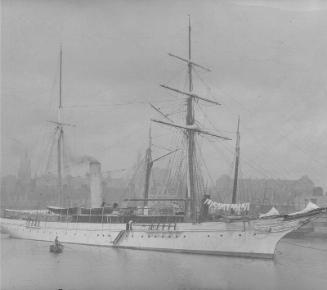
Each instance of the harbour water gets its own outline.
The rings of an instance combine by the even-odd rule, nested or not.
[[[275,260],[264,260],[210,256],[116,249],[111,248],[66,244],[63,254],[56,255],[49,252],[50,243],[26,240],[12,239],[2,233],[1,238],[1,289],[6,290],[20,289],[31,290],[62,289],[66,290],[107,289],[224,289],[228,290],[237,289],[312,289],[325,289],[327,281],[327,239],[320,238],[282,239],[277,248]]]

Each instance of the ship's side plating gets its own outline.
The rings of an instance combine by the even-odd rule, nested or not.
[[[91,245],[146,250],[158,250],[163,251],[221,255],[272,258],[274,254],[277,243],[283,236],[304,224],[309,219],[307,218],[286,221],[280,219],[276,219],[245,221],[241,221],[228,223],[224,222],[208,222],[197,224],[188,223],[168,224],[133,224],[130,229],[126,230],[126,224],[102,224],[82,223],[40,222],[35,225],[29,225],[25,220],[5,219],[1,219],[1,226],[3,231],[8,233],[11,237],[44,241],[53,241],[57,236],[60,241],[64,243],[71,243]]]

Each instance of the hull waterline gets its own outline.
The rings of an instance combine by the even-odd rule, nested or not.
[[[200,254],[232,256],[258,258],[273,258],[278,241],[287,234],[308,222],[308,218],[286,221],[281,219],[265,220],[241,221],[228,223],[224,222],[207,222],[198,224],[186,223],[150,225],[146,224],[133,224],[132,230],[126,230],[126,224],[119,223],[115,224],[81,223],[47,222],[40,222],[32,226],[24,220],[1,218],[1,229],[14,238],[53,242],[56,237],[63,243],[69,243],[120,248],[131,249]]]

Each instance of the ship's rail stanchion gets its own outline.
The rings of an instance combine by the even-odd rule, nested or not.
[[[76,231],[78,228],[78,222],[79,214],[77,214],[76,217],[76,225],[75,223],[76,227]]]
[[[66,210],[66,234],[68,230],[68,221],[69,223],[68,214],[68,207]]]
[[[48,215],[45,215],[45,231],[47,229],[48,217]]]
[[[103,219],[104,209],[104,205],[102,208],[101,217],[101,221],[102,231],[103,233]]]
[[[156,224],[150,223],[152,224],[145,225],[143,226],[147,226],[149,231],[176,231],[177,225],[176,223],[169,223],[167,224],[163,223],[161,224],[159,223],[155,225]]]
[[[34,228],[40,228],[40,221],[38,217],[33,217],[35,218],[29,217],[28,217],[25,224],[25,227]]]

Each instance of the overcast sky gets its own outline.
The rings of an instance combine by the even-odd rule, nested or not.
[[[160,89],[159,83],[166,83],[185,88],[186,65],[168,57],[168,51],[183,56],[187,56],[187,37],[188,13],[192,18],[192,52],[194,61],[210,67],[211,73],[196,71],[195,90],[206,97],[217,99],[223,106],[208,107],[201,103],[212,123],[207,122],[201,112],[197,115],[207,129],[215,130],[234,139],[225,143],[207,144],[200,137],[210,174],[216,179],[220,174],[230,173],[237,116],[241,115],[241,159],[243,177],[264,177],[296,179],[308,174],[317,185],[327,186],[327,31],[327,5],[322,1],[123,1],[30,1],[2,0],[2,102],[2,174],[16,173],[22,148],[26,148],[31,156],[34,173],[41,169],[54,128],[46,120],[55,120],[58,95],[59,47],[63,46],[63,93],[65,122],[76,124],[75,128],[67,128],[65,135],[74,154],[94,156],[101,162],[104,170],[127,168],[133,164],[139,151],[145,148],[150,117],[160,118],[146,103],[150,101],[168,113],[183,107],[184,98]],[[153,125],[155,142],[161,143],[158,132],[166,134],[173,133]]]

